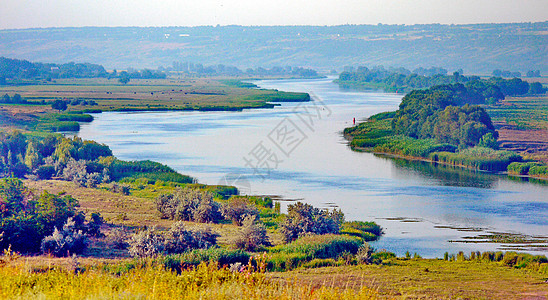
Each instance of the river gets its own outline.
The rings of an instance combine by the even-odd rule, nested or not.
[[[81,126],[80,137],[108,144],[116,156],[125,160],[153,160],[166,164],[183,173],[197,178],[200,183],[214,184],[225,183],[236,185],[245,194],[274,195],[286,199],[304,201],[318,207],[343,209],[347,220],[375,221],[384,228],[385,235],[372,245],[377,249],[386,249],[402,256],[407,251],[426,257],[441,257],[445,251],[452,253],[504,249],[509,245],[490,243],[471,243],[453,242],[467,237],[499,232],[544,236],[548,234],[548,186],[511,180],[504,176],[451,168],[351,151],[340,132],[346,127],[351,126],[354,118],[358,121],[378,112],[396,110],[403,95],[371,91],[342,90],[328,78],[308,80],[267,80],[255,82],[262,88],[311,93],[316,101],[308,103],[285,103],[272,109],[257,109],[240,112],[148,112],[130,113],[112,112],[96,114],[93,122]],[[548,250],[528,248],[527,252],[547,254]],[[280,201],[284,207],[290,201]]]

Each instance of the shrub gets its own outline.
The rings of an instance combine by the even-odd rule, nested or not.
[[[113,158],[104,158],[99,160],[101,164],[109,169],[111,179],[117,181],[127,177],[134,178],[147,178],[153,180],[160,180],[181,183],[192,183],[196,180],[191,177],[177,173],[174,169],[162,164],[148,160],[142,161],[124,161]]]
[[[197,189],[183,188],[185,189],[178,188],[174,194],[168,195],[160,195],[156,200],[156,206],[162,217],[165,218],[177,220],[201,222],[216,222],[222,219],[222,216],[220,212],[220,205],[214,201],[211,193],[206,191],[201,191]]]
[[[532,166],[529,170],[529,175],[534,176],[544,177],[548,177],[548,166]]]
[[[236,246],[240,249],[250,251],[254,251],[263,246],[270,246],[271,244],[269,240],[266,229],[263,224],[259,223],[256,215],[247,215],[244,219],[242,229],[237,238],[235,242]]]
[[[125,249],[129,246],[128,239],[128,233],[126,229],[122,227],[123,228],[116,228],[112,229],[107,237],[106,241],[116,249]]]
[[[360,246],[355,256],[358,263],[367,264],[371,263],[371,256],[373,253],[373,249],[368,243],[364,243],[364,244]]]
[[[208,261],[212,263],[216,263],[220,266],[228,266],[232,264],[239,263],[246,264],[249,260],[250,256],[247,252],[240,250],[233,250],[214,247],[207,249],[198,249],[186,252],[177,257],[178,264],[177,262],[178,267],[182,266],[196,266],[205,261]]]
[[[129,195],[130,193],[130,188],[128,185],[120,184],[114,182],[110,185],[109,189],[111,192],[116,193],[120,193],[124,195]]]
[[[378,252],[376,252],[371,254],[371,263],[378,264],[382,263],[385,260],[392,259],[390,258],[395,258],[396,256],[394,253],[386,251],[387,250],[382,250]]]
[[[197,206],[192,213],[192,220],[196,222],[206,223],[213,222],[217,222],[223,218],[220,212],[220,205],[214,201],[211,194],[208,193],[202,197],[199,201]]]
[[[41,244],[41,251],[45,254],[51,254],[57,256],[69,256],[73,253],[78,254],[83,252],[87,247],[88,243],[87,236],[80,230],[76,230],[76,225],[73,219],[69,217],[61,232],[55,227],[53,234],[44,238]]]
[[[164,240],[163,236],[155,232],[155,228],[151,228],[153,229],[148,229],[138,232],[131,236],[129,243],[129,252],[131,256],[138,257],[150,257],[155,256],[161,253],[164,249]]]
[[[39,179],[44,180],[51,179],[56,173],[55,167],[50,165],[42,165],[37,168],[36,173]]]
[[[104,221],[100,213],[95,212],[91,214],[91,220],[87,223],[86,228],[86,233],[91,236],[99,237],[103,235],[100,231],[100,229]]]
[[[221,207],[221,213],[224,218],[232,221],[234,225],[241,226],[243,223],[245,217],[249,215],[258,216],[259,212],[255,206],[248,204],[246,197],[231,197],[228,201],[228,203],[223,204]]]
[[[536,162],[514,162],[510,164],[509,164],[507,168],[507,170],[509,174],[518,175],[528,175],[529,173],[530,168],[536,166],[541,166],[541,164]]]
[[[339,210],[334,210],[330,212],[327,210],[322,210],[315,208],[308,204],[298,202],[288,206],[288,213],[286,218],[280,226],[280,231],[283,235],[285,241],[288,242],[292,241],[309,233],[318,234],[339,233],[340,226],[344,221],[344,214]]]
[[[469,167],[471,168],[488,171],[502,171],[507,170],[508,165],[512,163],[521,161],[522,157],[512,151],[497,150],[481,147],[474,147],[465,149],[457,153],[441,152],[435,153],[437,161],[453,165]]]
[[[216,245],[217,234],[213,232],[208,228],[203,229],[195,227],[190,230],[186,230],[183,221],[175,222],[169,231],[166,235],[164,249],[167,254],[171,254],[182,253],[192,249],[207,249]]]
[[[374,222],[351,221],[353,222],[346,222],[342,224],[341,228],[340,233],[349,235],[361,237],[365,241],[373,241],[377,239],[383,234],[382,229],[379,225]]]
[[[331,266],[335,266],[338,264],[337,263],[334,259],[330,258],[328,259],[314,259],[309,262],[303,264],[302,267],[307,268],[317,268]]]
[[[268,263],[269,270],[283,271],[292,269],[300,266],[309,261],[316,259],[337,259],[348,254],[353,254],[357,253],[359,248],[363,243],[361,239],[354,237],[329,234],[324,235],[308,235],[298,239],[288,244],[273,247],[270,252],[272,255]]]

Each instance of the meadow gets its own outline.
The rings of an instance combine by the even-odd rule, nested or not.
[[[80,128],[78,122],[89,122],[93,119],[89,113],[99,113],[105,111],[166,111],[170,110],[235,111],[250,108],[272,108],[278,102],[310,101],[310,96],[305,93],[295,93],[270,90],[255,89],[253,84],[246,84],[236,80],[217,79],[213,78],[151,79],[132,79],[128,84],[122,84],[114,79],[98,78],[89,79],[60,79],[50,82],[45,82],[13,86],[0,86],[0,95],[7,94],[11,96],[18,94],[28,101],[26,105],[10,104],[0,104],[0,117],[3,127],[9,126],[22,129],[54,132],[59,131],[76,131]],[[51,104],[58,99],[67,103],[67,109],[62,113],[52,108]]]

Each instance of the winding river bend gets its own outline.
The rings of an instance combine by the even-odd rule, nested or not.
[[[372,220],[384,227],[385,235],[372,245],[378,249],[386,249],[402,256],[407,251],[426,257],[440,257],[446,252],[507,249],[507,244],[453,242],[468,237],[497,232],[514,233],[535,236],[548,236],[548,186],[511,180],[502,176],[402,160],[351,151],[341,133],[344,128],[352,125],[353,118],[362,119],[378,112],[397,109],[403,95],[385,93],[342,90],[329,79],[307,80],[268,80],[255,82],[262,88],[313,93],[316,102],[312,103],[285,103],[273,109],[245,110],[241,112],[173,112],[123,113],[113,112],[97,114],[93,122],[82,125],[79,136],[108,144],[116,156],[125,160],[154,160],[168,165],[184,174],[188,174],[207,184],[227,183],[236,185],[246,194],[275,195],[287,199],[297,199],[322,208],[338,207],[344,211],[347,220]],[[528,248],[527,252],[547,254],[548,248]]]

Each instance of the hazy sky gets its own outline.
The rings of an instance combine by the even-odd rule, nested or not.
[[[102,26],[183,26],[206,25],[326,25],[349,24],[415,24],[434,23],[451,24],[517,22],[532,22],[548,20],[548,0],[274,0],[266,1],[252,0],[73,0],[0,0],[0,29],[12,28]]]

